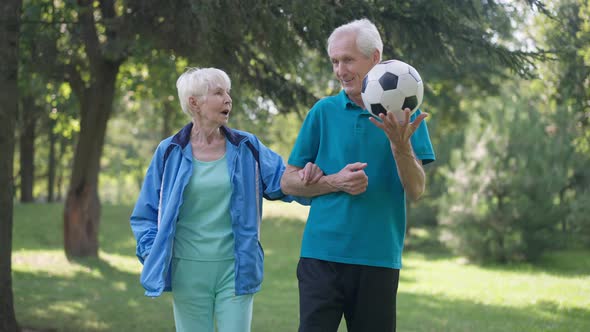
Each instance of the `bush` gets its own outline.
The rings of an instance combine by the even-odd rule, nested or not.
[[[545,251],[559,244],[559,225],[568,215],[570,207],[563,199],[561,194],[570,182],[571,166],[569,162],[573,157],[573,148],[564,131],[556,133],[549,121],[545,122],[533,108],[519,108],[496,99],[493,103],[487,103],[488,108],[479,114],[473,114],[467,129],[464,148],[454,152],[449,167],[443,171],[447,180],[448,192],[439,202],[439,220],[444,228],[441,234],[441,240],[457,253],[475,261],[507,262],[512,261],[533,261]],[[555,137],[562,132],[563,136]]]

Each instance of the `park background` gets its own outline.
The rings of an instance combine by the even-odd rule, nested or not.
[[[375,22],[384,39],[384,59],[399,59],[415,66],[426,83],[422,110],[431,114],[427,120],[438,161],[426,167],[427,191],[420,201],[408,204],[408,226],[398,300],[398,331],[590,331],[590,0],[457,1],[347,1],[209,0],[205,1],[105,0],[98,1],[24,0],[20,17],[17,94],[12,95],[18,105],[13,164],[0,172],[14,175],[9,183],[1,183],[15,203],[1,206],[4,215],[3,252],[9,250],[8,278],[2,273],[2,285],[11,285],[12,293],[1,298],[0,326],[9,321],[12,307],[20,327],[30,331],[173,331],[170,294],[157,299],[145,298],[138,280],[140,268],[128,219],[154,149],[162,139],[176,132],[189,120],[180,110],[174,82],[186,67],[219,67],[231,76],[234,107],[228,125],[253,133],[286,159],[306,113],[317,99],[340,91],[325,51],[325,40],[335,26],[364,16]],[[256,295],[253,331],[296,331],[298,316],[296,266],[307,209],[294,203],[265,202],[261,242],[266,252],[264,289]]]

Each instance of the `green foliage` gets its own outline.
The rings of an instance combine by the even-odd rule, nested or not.
[[[574,169],[571,161],[577,158],[568,126],[559,127],[555,119],[571,119],[571,114],[564,113],[551,117],[543,117],[531,94],[520,96],[509,93],[512,86],[508,85],[502,98],[487,99],[482,105],[477,102],[469,104],[473,114],[467,128],[464,146],[456,151],[446,172],[448,191],[447,197],[441,198],[441,223],[445,225],[447,232],[443,240],[457,252],[477,261],[493,260],[501,262],[536,259],[545,251],[559,244],[560,235],[558,226],[568,215],[571,201],[564,197],[564,193],[570,186]],[[526,83],[520,91],[525,91]]]
[[[318,93],[319,84],[329,65],[316,72],[316,66],[310,66],[310,52],[325,58],[326,39],[336,26],[358,18],[366,17],[374,21],[384,37],[384,58],[401,58],[413,64],[423,75],[427,83],[446,81],[450,91],[455,90],[449,80],[460,80],[464,85],[490,88],[494,86],[492,78],[504,72],[500,69],[508,68],[523,75],[530,75],[533,66],[531,62],[538,54],[519,49],[511,49],[503,42],[512,39],[513,20],[523,13],[515,11],[516,5],[503,1],[422,1],[406,2],[377,0],[365,1],[315,1],[311,2],[270,0],[178,1],[162,6],[161,2],[152,0],[129,0],[125,2],[132,23],[130,27],[141,36],[142,42],[139,48],[171,49],[194,65],[216,66],[225,69],[237,82],[238,91],[244,86],[254,87],[261,97],[272,100],[280,112],[296,111],[311,104],[325,93]],[[539,1],[521,1],[522,6],[540,7]]]
[[[571,204],[571,211],[566,220],[566,223],[570,228],[571,233],[577,236],[569,236],[567,239],[573,242],[573,245],[587,248],[590,247],[590,217],[590,205],[587,203],[590,202],[590,191],[586,189],[578,194]]]
[[[537,24],[527,26],[521,32],[521,39],[532,38],[538,42],[535,46],[552,51],[552,61],[536,62],[540,79],[521,83],[506,79],[500,81],[504,85],[499,98],[489,97],[487,93],[479,95],[469,88],[462,96],[461,110],[468,111],[465,142],[454,152],[450,164],[437,169],[437,174],[443,174],[445,179],[442,183],[449,188],[448,193],[439,200],[439,216],[447,231],[444,240],[458,252],[474,260],[512,261],[517,260],[534,260],[545,250],[554,247],[587,246],[588,219],[585,214],[588,198],[586,189],[590,184],[588,144],[588,78],[590,73],[581,56],[586,42],[584,15],[585,2],[565,0],[550,2],[545,9],[553,16],[537,16],[532,18]],[[438,147],[446,153],[449,140],[445,138]],[[445,125],[446,132],[453,127]],[[435,184],[441,183],[435,175]]]
[[[297,113],[291,129],[298,126],[298,121],[318,98],[335,93],[340,84],[333,80],[325,48],[326,39],[334,27],[353,19],[368,17],[374,21],[384,36],[386,57],[398,57],[415,65],[426,80],[428,97],[425,105],[429,108],[438,107],[443,99],[451,105],[458,103],[455,91],[457,79],[466,85],[488,86],[492,78],[506,66],[520,72],[527,70],[529,55],[510,51],[499,41],[509,40],[512,26],[506,23],[515,17],[510,3],[490,1],[449,2],[445,1],[394,2],[378,0],[366,1],[255,1],[219,0],[165,2],[149,0],[129,0],[117,2],[97,1],[89,8],[72,1],[27,0],[24,5],[23,22],[23,70],[37,79],[31,81],[31,87],[44,85],[45,80],[58,87],[65,80],[73,93],[52,102],[61,119],[55,130],[69,138],[86,107],[81,97],[96,79],[91,57],[99,56],[108,63],[121,64],[117,82],[115,116],[136,124],[125,127],[119,138],[107,138],[106,157],[100,162],[106,184],[128,176],[118,176],[148,162],[143,154],[162,138],[177,131],[187,120],[179,110],[174,82],[186,66],[216,66],[227,71],[233,82],[234,111],[231,126],[259,134],[266,144],[277,147],[286,157],[292,134],[267,129],[285,121],[272,119],[279,113]],[[123,140],[134,132],[137,139],[146,139],[147,148]],[[452,119],[457,107],[440,114],[441,118]],[[120,158],[141,158],[140,162],[123,164]],[[125,153],[112,151],[122,144]],[[20,86],[28,86],[25,79]],[[142,150],[132,153],[134,147]],[[44,92],[39,98],[46,99]]]
[[[283,157],[286,164],[293,146],[302,124],[302,118],[293,113],[290,114],[280,115],[273,117],[273,125],[268,128],[269,138],[269,146]]]
[[[577,131],[576,143],[578,150],[590,156],[590,106],[588,102],[590,98],[590,68],[588,59],[590,58],[590,25],[588,19],[590,4],[587,0],[556,0],[550,2],[553,17],[551,18],[541,16],[536,18],[536,34],[541,45],[554,53],[554,61],[542,64],[539,69],[546,83],[546,92],[557,105],[557,107],[570,109],[577,124],[573,129]]]
[[[121,66],[117,80],[116,102],[114,106],[114,117],[109,121],[101,163],[101,173],[99,191],[101,200],[110,203],[124,203],[131,204],[137,197],[145,172],[157,145],[161,140],[176,132],[190,120],[181,110],[178,100],[175,82],[186,66],[186,60],[177,57],[171,52],[153,50],[144,56],[135,56]]]
[[[436,161],[430,164],[424,166],[426,178],[426,188],[425,192],[419,201],[410,203],[408,207],[407,224],[407,228],[430,226],[437,226],[439,223],[438,217],[440,205],[438,201],[440,197],[446,195],[448,186],[444,171],[451,159],[452,151],[463,145],[463,129],[450,130],[447,126],[445,118],[445,114],[446,110],[434,109],[431,112],[428,108],[429,117],[426,119],[432,143],[435,151]],[[463,123],[454,126],[464,127]]]

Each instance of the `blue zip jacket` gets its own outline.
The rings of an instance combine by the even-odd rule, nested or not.
[[[148,168],[137,202],[130,218],[131,228],[137,241],[136,255],[144,266],[140,278],[146,296],[155,297],[161,295],[163,291],[171,291],[171,263],[173,243],[180,206],[183,202],[183,192],[190,179],[193,168],[193,157],[190,142],[190,135],[193,124],[189,123],[175,135],[163,140],[159,145]],[[259,241],[262,210],[262,197],[272,200],[281,199],[288,202],[293,201],[295,197],[284,195],[280,188],[280,180],[285,168],[282,158],[273,151],[265,146],[252,134],[222,126],[221,129],[226,138],[226,154],[232,190],[230,205],[230,211],[234,241],[235,271],[235,295],[241,295],[254,293],[260,290],[263,274],[263,250]],[[297,198],[300,203],[309,205],[309,200]]]

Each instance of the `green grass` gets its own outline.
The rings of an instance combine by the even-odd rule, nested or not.
[[[505,266],[472,266],[432,243],[426,230],[415,229],[405,254],[398,295],[398,331],[590,331],[590,251],[555,252],[547,255],[536,265],[524,264]],[[13,287],[17,318],[22,326],[61,331],[174,331],[170,293],[156,299],[145,298],[138,280],[141,267],[135,257],[135,244],[128,223],[131,207],[104,206],[100,235],[101,252],[98,259],[67,260],[63,254],[62,205],[16,205],[13,239]],[[296,331],[298,318],[298,296],[295,272],[306,210],[295,204],[266,202],[262,241],[266,253],[264,289],[255,296],[253,331]]]

